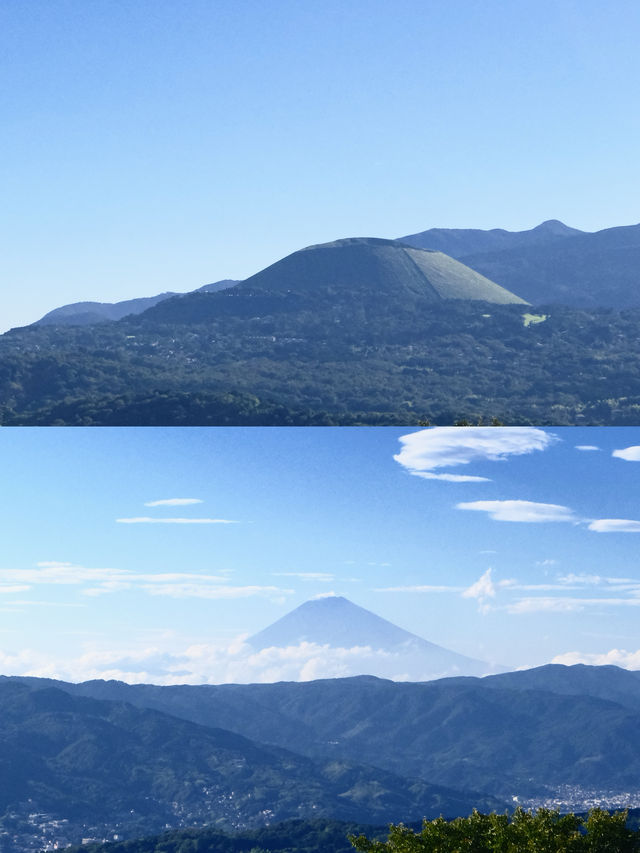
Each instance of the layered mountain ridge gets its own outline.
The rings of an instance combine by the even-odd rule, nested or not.
[[[604,802],[635,804],[640,796],[640,674],[609,667],[553,665],[483,678],[447,679],[426,683],[396,683],[367,676],[296,683],[182,686],[129,685],[109,680],[74,684],[34,678],[0,678],[0,739],[4,764],[16,761],[23,770],[1,793],[5,807],[20,808],[23,796],[52,809],[64,804],[78,816],[91,807],[107,819],[137,779],[148,797],[135,800],[135,811],[180,825],[180,814],[200,814],[203,807],[222,827],[260,825],[263,808],[280,817],[310,814],[299,804],[307,802],[313,813],[353,819],[395,820],[442,812],[450,816],[473,805],[494,807],[517,796],[521,802],[542,803],[551,797],[573,797],[566,802],[574,809],[598,794]],[[173,818],[166,818],[168,798],[183,804]],[[96,794],[104,800],[99,807],[90,803]],[[230,801],[226,793],[233,788],[237,795]],[[614,684],[613,698],[603,698]]]
[[[480,231],[469,229],[434,229],[401,238],[403,242],[422,248],[432,248],[444,251],[535,305],[560,304],[578,308],[610,307],[620,310],[640,305],[640,225],[620,226],[589,233],[570,228],[557,220],[550,220],[529,231],[509,232],[500,230]]]

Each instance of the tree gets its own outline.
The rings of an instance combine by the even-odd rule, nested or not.
[[[511,817],[507,814],[482,814],[475,810],[469,817],[448,821],[441,817],[431,821],[425,820],[420,832],[415,832],[402,824],[390,826],[387,842],[370,840],[364,835],[350,837],[350,841],[359,853],[579,853],[584,850],[593,853],[630,853],[640,850],[640,831],[634,832],[626,827],[627,812],[612,814],[600,809],[593,809],[586,819],[570,814],[561,815],[558,811],[541,808],[534,812],[517,808]]]

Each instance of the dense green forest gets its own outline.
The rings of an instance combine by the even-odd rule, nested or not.
[[[91,844],[68,848],[68,853],[108,853],[180,853],[257,853],[264,850],[273,853],[354,853],[349,837],[365,833],[373,839],[384,839],[387,834],[386,828],[376,828],[372,826],[333,820],[318,819],[314,820],[291,820],[258,829],[230,834],[211,828],[176,830],[150,837],[108,844]]]
[[[407,299],[378,301],[352,291],[325,293],[261,293],[235,288],[215,294],[194,294],[188,299],[171,299],[136,317],[87,327],[26,327],[0,336],[0,422],[5,425],[119,425],[408,424],[500,421],[506,425],[640,424],[640,309],[582,311],[560,307],[528,309],[544,321],[526,324],[522,306],[448,301],[426,307]]]
[[[627,812],[611,814],[601,809],[592,809],[585,818],[542,808],[534,813],[517,808],[513,814],[481,814],[475,811],[468,817],[447,821],[442,818],[424,822],[421,831],[417,832],[400,824],[391,826],[387,840],[368,839],[364,834],[352,839],[358,853],[484,853],[577,853],[588,850],[594,853],[629,853],[640,850],[640,831],[627,827]]]

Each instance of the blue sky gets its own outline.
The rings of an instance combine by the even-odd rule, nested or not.
[[[109,301],[172,290],[185,291],[224,277],[243,278],[302,246],[346,236],[399,236],[437,226],[524,229],[552,217],[589,231],[637,221],[639,116],[637,108],[639,5],[633,0],[606,5],[596,0],[399,0],[392,5],[381,0],[270,0],[138,0],[134,4],[101,0],[4,0],[0,8],[0,108],[3,116],[0,272],[3,329],[30,322],[60,304],[88,299]]]
[[[640,530],[640,428],[446,428],[414,431],[393,428],[75,429],[0,429],[4,529],[0,566],[0,672],[70,678],[116,677],[134,681],[210,681],[296,678],[317,650],[291,650],[287,660],[248,659],[241,641],[313,596],[336,593],[431,641],[468,655],[514,667],[561,661],[609,662],[640,669],[638,534]],[[307,670],[319,675],[333,675],[331,656],[325,655],[324,668]]]

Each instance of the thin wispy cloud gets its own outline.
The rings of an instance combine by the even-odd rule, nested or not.
[[[598,451],[601,449],[597,446],[593,445],[578,445],[574,447],[576,450],[585,452]]]
[[[179,598],[235,599],[260,596],[281,600],[293,594],[293,590],[267,585],[242,584],[230,585],[226,576],[191,572],[165,572],[153,573],[132,571],[114,568],[89,568],[68,563],[45,562],[32,569],[0,569],[0,592],[21,592],[48,586],[78,586],[82,595],[91,598],[133,591],[143,592],[149,595]],[[32,605],[36,602],[27,600],[21,603]],[[53,606],[62,606],[55,602],[48,602]]]
[[[598,519],[590,522],[588,526],[589,530],[600,533],[640,533],[640,521],[636,520],[622,519]]]
[[[617,449],[612,452],[613,457],[622,459],[626,461],[640,461],[640,445],[619,449]]]
[[[184,506],[204,503],[201,499],[193,498],[171,498],[146,502],[145,502],[144,506],[150,507],[167,506]]]
[[[411,471],[410,473],[415,476],[428,480],[437,480],[446,482],[461,483],[471,483],[490,482],[490,478],[482,476],[453,474],[449,473],[438,473],[419,471]]]
[[[150,584],[143,584],[139,587],[153,596],[162,596],[180,599],[184,598],[227,599],[235,599],[253,597],[257,596],[280,599],[284,596],[294,595],[294,590],[271,586],[252,585],[238,586],[216,586],[194,583],[181,583],[159,584],[154,582]]]
[[[461,502],[456,505],[456,509],[471,511],[485,512],[492,520],[507,522],[538,523],[547,522],[578,522],[579,520],[570,508],[560,505],[543,503],[521,500],[482,500],[470,502]]]
[[[377,588],[373,589],[374,592],[385,593],[389,592],[416,593],[439,593],[446,592],[459,593],[466,589],[462,586],[438,585],[407,585],[400,586]]]
[[[507,606],[507,612],[514,614],[541,612],[559,612],[580,611],[593,607],[635,607],[640,606],[640,598],[628,597],[623,598],[603,597],[596,598],[560,597],[532,597],[521,599]]]
[[[333,574],[320,572],[273,572],[271,576],[278,577],[294,577],[309,581],[322,581],[322,582],[334,580],[335,576]]]
[[[399,437],[402,448],[393,458],[411,474],[427,479],[437,479],[452,482],[487,482],[489,478],[482,476],[454,474],[438,470],[469,464],[475,462],[504,461],[511,457],[544,450],[558,440],[556,436],[537,428],[521,427],[500,428],[496,427],[436,427]]]
[[[221,524],[225,525],[230,524],[238,524],[238,521],[225,519],[196,517],[198,518],[180,517],[165,518],[159,517],[132,517],[130,518],[117,518],[115,522],[126,524]]]

